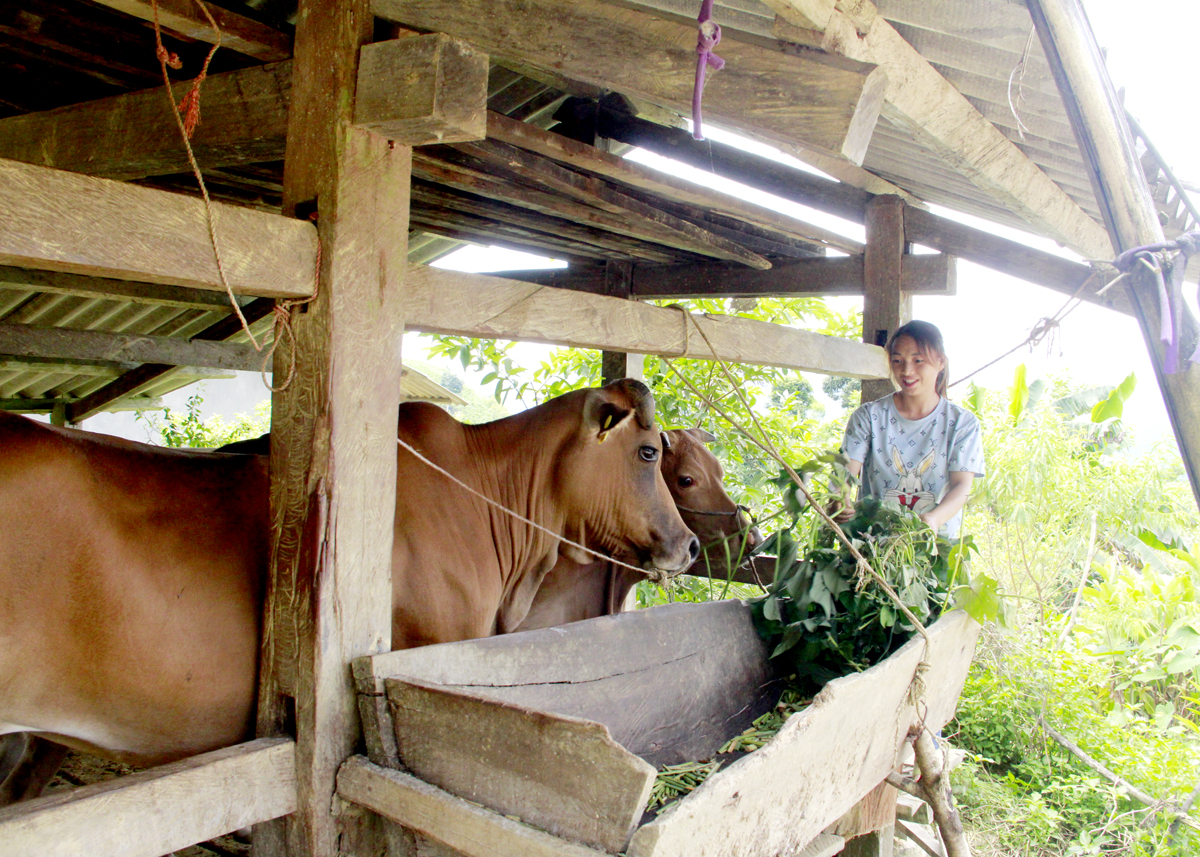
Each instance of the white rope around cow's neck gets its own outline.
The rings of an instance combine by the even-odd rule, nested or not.
[[[402,439],[397,438],[398,444],[411,453],[420,461],[442,474],[471,494],[504,513],[562,542],[597,558],[634,571],[646,576],[655,583],[662,585],[669,576],[663,569],[647,569],[626,563],[596,551],[556,533],[552,530],[533,521],[506,507],[476,490],[448,471],[427,458]]]

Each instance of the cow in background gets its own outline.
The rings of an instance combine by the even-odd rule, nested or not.
[[[695,569],[701,573],[728,571],[731,559],[734,566],[762,543],[762,537],[743,510],[733,502],[723,486],[723,470],[719,460],[705,446],[717,438],[701,428],[665,430],[661,469],[668,488],[685,523],[700,539],[705,551]],[[581,565],[563,557],[545,578],[519,630],[532,630],[621,612],[631,591],[642,576],[608,562],[595,560]]]
[[[102,757],[141,765],[162,763],[246,740],[253,732],[261,616],[269,547],[267,458],[160,448],[46,425],[0,411],[0,675],[0,733],[29,732]],[[522,621],[542,578],[558,560],[560,535],[647,567],[678,571],[693,563],[700,545],[681,520],[659,470],[660,442],[650,390],[638,382],[622,381],[600,389],[576,391],[521,414],[482,426],[462,426],[438,409],[414,404],[402,408],[401,437],[476,489],[551,530],[537,531],[474,498],[400,448],[393,556],[393,646],[399,647],[455,640],[510,630]]]

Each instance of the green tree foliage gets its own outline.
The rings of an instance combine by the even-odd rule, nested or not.
[[[850,411],[857,407],[860,401],[861,393],[861,383],[859,379],[837,376],[827,376],[822,384],[822,391],[832,399],[838,402],[844,410]]]
[[[163,446],[181,448],[213,448],[237,441],[257,437],[270,430],[270,401],[265,401],[256,408],[253,415],[239,414],[227,425],[219,414],[207,420],[202,419],[203,387],[186,400],[185,408],[182,413],[165,407],[161,416],[153,412],[138,411],[136,419],[146,424],[150,442]]]
[[[1170,836],[1171,813],[1152,811],[1055,742],[1045,726],[1071,738],[1082,750],[1138,788],[1162,800],[1182,803],[1200,779],[1200,610],[1194,596],[1200,569],[1200,520],[1176,450],[1162,446],[1140,455],[1132,453],[1122,411],[1137,382],[1132,374],[1116,387],[1078,389],[1062,378],[1029,382],[1022,367],[1006,394],[972,389],[967,403],[983,420],[988,476],[972,495],[966,522],[981,549],[976,563],[1021,600],[1016,634],[984,634],[952,728],[955,740],[977,755],[956,774],[956,789],[979,854],[1063,855],[1068,854],[1179,855],[1196,853],[1200,842],[1186,825]]]

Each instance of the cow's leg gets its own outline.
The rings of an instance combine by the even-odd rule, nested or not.
[[[27,733],[14,733],[0,736],[0,807],[37,797],[57,773],[68,751],[67,747]]]

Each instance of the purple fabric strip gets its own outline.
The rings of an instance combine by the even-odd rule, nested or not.
[[[1173,241],[1133,248],[1120,254],[1113,264],[1123,273],[1132,273],[1145,262],[1153,274],[1158,293],[1161,318],[1160,338],[1164,345],[1164,370],[1168,375],[1180,371],[1179,360],[1184,317],[1189,311],[1183,297],[1182,288],[1189,257],[1200,249],[1200,232],[1188,232]],[[1180,252],[1172,264],[1169,280],[1165,279],[1161,266],[1153,254],[1163,250]],[[1200,363],[1200,345],[1188,360],[1194,363]]]
[[[692,104],[693,122],[693,135],[696,140],[703,141],[701,103],[705,83],[706,69],[710,66],[717,70],[724,68],[724,60],[712,53],[712,49],[721,41],[721,33],[719,25],[712,19],[713,0],[702,0],[701,10],[698,18],[699,30],[697,48],[698,55]]]

